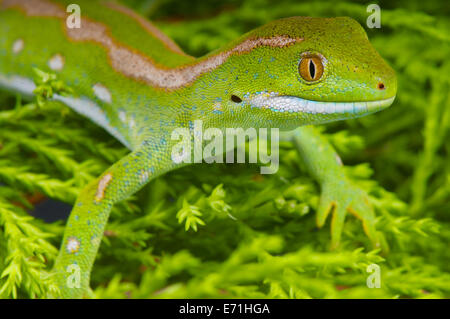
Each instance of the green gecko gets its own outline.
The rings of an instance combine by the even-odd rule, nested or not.
[[[171,148],[177,141],[171,140],[171,132],[178,127],[190,127],[195,120],[202,120],[204,128],[276,128],[289,132],[284,135],[295,143],[312,175],[320,184],[322,193],[317,214],[317,224],[322,227],[329,213],[333,213],[331,227],[333,248],[338,245],[346,213],[350,212],[360,219],[368,236],[376,243],[375,217],[366,193],[348,180],[338,156],[329,143],[310,125],[364,116],[389,107],[395,98],[397,85],[395,73],[372,47],[362,27],[349,17],[328,18],[292,17],[273,21],[248,33],[219,49],[199,58],[189,56],[147,20],[115,2],[77,1],[81,9],[80,28],[71,28],[66,22],[70,14],[65,10],[72,1],[28,0],[0,0],[0,86],[32,97],[35,86],[33,79],[33,68],[55,73],[74,92],[66,95],[54,94],[50,99],[63,103],[101,126],[130,149],[130,153],[109,168],[99,177],[88,184],[79,195],[68,220],[60,251],[52,270],[63,298],[79,298],[89,295],[89,278],[111,208],[116,203],[132,195],[155,177],[182,166],[171,159]],[[80,277],[79,285],[70,281],[76,272]]]

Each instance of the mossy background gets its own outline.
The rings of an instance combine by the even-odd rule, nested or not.
[[[195,165],[172,172],[152,182],[132,198],[116,206],[112,213],[92,275],[92,286],[97,298],[446,298],[450,297],[450,28],[450,6],[448,1],[400,1],[378,1],[382,11],[381,29],[367,29],[369,38],[379,52],[397,72],[399,85],[397,99],[389,110],[360,119],[323,125],[324,132],[342,157],[350,176],[369,192],[377,214],[377,229],[385,236],[384,251],[372,250],[359,222],[351,216],[347,218],[341,245],[337,251],[330,251],[329,221],[322,230],[315,227],[315,216],[320,190],[306,171],[301,159],[291,144],[283,144],[280,156],[282,166],[276,175],[259,175],[258,165]],[[40,108],[7,93],[0,93],[0,298],[41,298],[51,287],[47,274],[54,261],[63,231],[64,222],[48,223],[32,216],[35,204],[49,199],[72,204],[82,187],[128,151],[101,129],[65,107],[50,102]],[[129,0],[124,2],[150,18],[188,53],[198,56],[217,48],[253,28],[277,18],[297,15],[312,16],[351,16],[365,26],[368,2],[237,0],[143,1]],[[374,262],[381,267],[381,288],[368,288],[366,266]]]

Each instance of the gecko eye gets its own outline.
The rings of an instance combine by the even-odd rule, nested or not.
[[[299,72],[302,78],[306,81],[311,82],[319,80],[322,77],[324,68],[321,57],[313,54],[309,54],[302,57],[299,64]]]

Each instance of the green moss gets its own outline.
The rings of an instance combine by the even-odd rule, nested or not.
[[[152,182],[132,198],[114,208],[92,275],[92,285],[98,298],[197,298],[201,297],[230,298],[407,298],[450,297],[450,141],[450,62],[449,13],[440,1],[381,1],[382,29],[368,30],[370,41],[396,71],[399,79],[398,97],[391,108],[373,116],[324,126],[324,132],[342,156],[350,175],[371,195],[378,216],[377,228],[383,235],[388,252],[373,251],[357,220],[347,218],[340,250],[330,251],[329,224],[319,231],[315,226],[315,212],[320,194],[318,186],[308,175],[299,156],[291,144],[282,144],[280,171],[275,175],[261,176],[257,165],[195,165],[172,172]],[[72,204],[82,186],[128,151],[102,130],[67,108],[55,103],[47,103],[41,108],[2,93],[0,101],[0,296],[4,298],[42,297],[52,287],[47,277],[61,240],[64,223],[48,224],[27,215],[33,208],[29,198],[38,195]],[[218,2],[190,1],[188,9],[168,0],[135,2],[135,7],[156,20],[156,24],[191,54],[200,55],[218,47],[251,29],[276,18],[297,15],[326,16],[352,16],[364,25],[367,16],[365,4],[355,3],[277,1],[276,7],[267,0]],[[381,266],[381,289],[367,288],[367,266],[373,262]]]

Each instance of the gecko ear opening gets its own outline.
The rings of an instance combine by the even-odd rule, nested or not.
[[[231,95],[231,101],[235,102],[236,103],[241,103],[242,101],[243,100],[239,97],[235,95]]]

